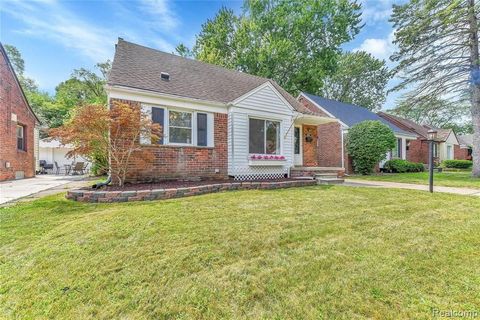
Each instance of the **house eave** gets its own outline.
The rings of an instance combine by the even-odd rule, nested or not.
[[[295,124],[314,125],[319,125],[329,123],[335,123],[333,122],[339,123],[339,120],[335,118],[327,117],[323,116],[313,115],[299,113],[296,118],[295,120]]]

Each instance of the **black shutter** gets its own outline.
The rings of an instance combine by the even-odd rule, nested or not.
[[[207,146],[207,114],[203,113],[197,113],[197,145],[200,146]]]
[[[160,134],[158,142],[158,144],[163,144],[164,138],[163,140],[164,128],[164,109],[162,108],[153,107],[152,110],[152,122],[154,123],[158,123],[160,126],[161,127]]]

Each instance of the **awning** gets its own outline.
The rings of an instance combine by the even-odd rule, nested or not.
[[[296,124],[313,125],[318,125],[335,122],[338,122],[338,120],[334,118],[322,116],[303,114],[299,114],[299,116],[295,119],[294,123]]]

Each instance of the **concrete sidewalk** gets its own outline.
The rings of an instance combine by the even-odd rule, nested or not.
[[[381,181],[373,181],[350,179],[345,179],[344,185],[348,186],[363,187],[389,188],[394,188],[416,190],[429,191],[429,186],[427,185],[401,183]],[[467,195],[480,197],[480,189],[459,188],[455,187],[434,186],[434,192],[448,193],[462,195]]]
[[[53,188],[56,189],[61,186],[75,182],[83,182],[86,178],[86,176],[73,176],[51,175],[39,175],[34,178],[8,181],[0,183],[0,205],[42,192]]]

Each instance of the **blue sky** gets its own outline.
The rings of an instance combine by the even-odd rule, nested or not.
[[[126,40],[162,50],[172,52],[177,44],[182,42],[190,47],[194,42],[195,36],[200,30],[202,23],[213,17],[221,6],[229,7],[237,12],[241,11],[242,1],[169,1],[165,0],[111,1],[90,0],[84,1],[59,1],[55,0],[21,1],[0,0],[0,39],[2,43],[17,46],[26,61],[26,74],[37,81],[41,89],[53,93],[56,85],[69,77],[73,69],[83,67],[92,68],[95,63],[113,58],[114,46],[119,36]],[[363,18],[365,25],[360,34],[351,42],[345,45],[345,50],[356,50],[361,49],[371,53],[378,58],[387,60],[395,48],[392,44],[393,30],[388,20],[391,12],[392,0],[363,0]],[[389,96],[384,108],[393,107],[396,96]]]

